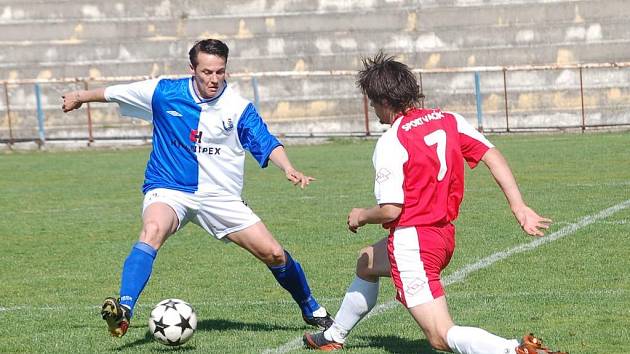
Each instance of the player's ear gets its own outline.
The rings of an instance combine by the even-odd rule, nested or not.
[[[195,70],[192,64],[189,64],[190,73],[193,74],[194,74]]]

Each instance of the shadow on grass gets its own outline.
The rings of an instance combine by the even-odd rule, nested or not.
[[[296,331],[305,328],[306,325],[296,326],[286,326],[263,323],[249,323],[220,319],[205,319],[197,323],[197,331],[227,331],[231,330],[248,331],[263,331],[267,332],[274,331]],[[154,342],[153,335],[146,329],[144,338],[133,341],[120,346],[115,349],[117,351],[122,351],[127,349],[145,345]],[[165,346],[155,350],[160,351],[186,351],[195,350],[195,346],[188,344],[178,347],[169,347]],[[146,325],[144,326],[136,326],[139,327],[149,327]]]
[[[444,352],[434,350],[426,339],[410,340],[394,336],[380,336],[358,336],[362,339],[362,343],[358,343],[357,345],[351,345],[351,348],[379,348],[391,353],[399,354],[408,353],[437,354]]]
[[[197,330],[208,331],[221,331],[232,330],[255,331],[275,331],[279,330],[284,331],[295,331],[303,329],[307,327],[305,324],[294,326],[288,326],[257,322],[253,323],[249,323],[234,321],[223,319],[205,319],[198,322]]]
[[[115,351],[124,351],[130,348],[134,348],[139,346],[143,346],[151,343],[155,343],[152,334],[146,330],[144,338],[133,341],[134,342],[127,343],[116,348]],[[197,348],[193,345],[186,344],[180,347],[160,346],[156,346],[155,349],[152,349],[153,352],[174,352],[172,351],[184,352],[194,350]]]

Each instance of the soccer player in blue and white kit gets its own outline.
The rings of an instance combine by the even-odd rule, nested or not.
[[[206,39],[196,43],[189,51],[191,77],[179,79],[155,79],[97,89],[70,92],[63,95],[63,112],[69,112],[88,102],[118,102],[122,114],[148,120],[153,123],[153,148],[145,171],[143,213],[143,225],[138,242],[134,244],[123,266],[119,299],[106,298],[101,313],[112,335],[119,337],[126,333],[134,307],[151,274],[153,263],[159,249],[169,237],[190,221],[198,225],[218,239],[233,242],[250,252],[269,267],[279,284],[289,292],[300,308],[305,322],[310,325],[327,328],[333,323],[331,317],[312,295],[300,264],[279,244],[259,218],[241,199],[243,184],[245,150],[249,151],[263,169],[270,160],[285,173],[287,179],[303,189],[313,179],[294,168],[286,155],[283,145],[272,135],[252,104],[228,86],[225,77],[229,49],[223,42],[213,39]]]

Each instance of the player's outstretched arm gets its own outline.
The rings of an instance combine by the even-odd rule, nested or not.
[[[303,189],[312,181],[316,179],[313,177],[307,176],[293,167],[289,159],[283,146],[277,146],[272,152],[269,157],[270,160],[284,172],[287,179],[295,185],[299,185]]]
[[[400,215],[402,211],[402,204],[386,203],[388,204],[383,204],[377,205],[371,208],[353,208],[350,212],[347,219],[348,229],[355,234],[359,228],[367,224],[387,224],[397,219]]]
[[[63,94],[62,97],[63,102],[62,105],[62,109],[64,113],[80,108],[83,103],[96,102],[107,102],[104,94],[105,88],[96,88],[98,89],[86,90],[80,90],[68,92]]]
[[[549,226],[552,220],[540,216],[533,210],[527,206],[523,200],[514,176],[507,162],[498,149],[492,148],[486,152],[482,160],[486,165],[503,192],[508,202],[513,213],[523,230],[528,234],[534,236],[543,236],[545,231]]]

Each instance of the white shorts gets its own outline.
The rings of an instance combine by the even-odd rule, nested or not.
[[[182,228],[190,221],[199,226],[218,239],[222,239],[228,234],[242,230],[260,221],[260,219],[239,197],[233,196],[223,196],[201,195],[174,190],[161,188],[157,188],[146,193],[143,203],[143,214],[148,206],[156,202],[164,203],[170,206],[175,212],[179,221],[178,230]]]

